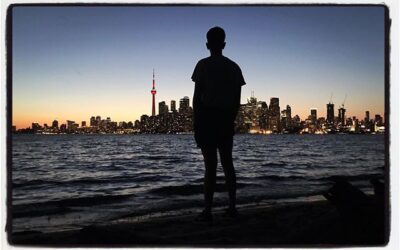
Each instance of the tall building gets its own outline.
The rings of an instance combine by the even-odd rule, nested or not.
[[[58,130],[58,121],[56,120],[55,119],[52,123],[52,128],[57,128]]]
[[[288,127],[287,112],[286,108],[285,110],[282,110],[281,113],[281,125],[283,130],[286,130]]]
[[[378,126],[382,126],[383,124],[383,119],[381,115],[377,114],[375,116],[375,124]]]
[[[370,113],[371,112],[367,111],[365,113],[365,118],[364,119],[365,123],[369,123],[370,119]]]
[[[312,124],[314,124],[314,126],[317,122],[317,109],[313,108],[311,110],[311,116],[310,114]]]
[[[247,99],[247,103],[240,106],[238,114],[236,118],[236,131],[242,133],[256,133],[262,130],[268,130],[268,105],[264,102],[258,102],[256,97],[255,97],[253,91],[250,99]]]
[[[345,122],[345,115],[346,109],[344,107],[340,107],[342,108],[338,109],[338,113],[339,111],[338,116],[339,122],[343,127],[346,123]]]
[[[149,117],[148,115],[142,115],[140,118],[140,122],[142,123],[146,123],[148,121]]]
[[[163,102],[159,102],[159,115],[161,115],[168,114],[168,107],[165,102],[166,101],[161,101]]]
[[[60,127],[60,131],[64,133],[65,133],[67,128],[66,125],[67,124],[61,124]]]
[[[269,120],[268,113],[268,106],[266,102],[262,101],[257,101],[256,104],[256,110],[252,113],[256,115],[255,119],[253,119],[253,124],[251,125],[256,125],[255,129],[256,128],[257,129],[257,125],[259,127],[258,129],[261,130],[268,130],[268,124]]]
[[[101,116],[96,116],[96,124],[98,127],[101,123]]]
[[[180,102],[179,111],[180,113],[189,111],[189,107],[190,107],[189,103],[190,101],[189,97],[186,96],[184,97],[181,99],[180,98]]]
[[[327,106],[327,123],[333,124],[334,122],[334,104],[332,103],[328,103]]]
[[[280,112],[279,102],[279,98],[275,97],[271,97],[273,98],[270,98],[270,103],[269,107],[271,111],[278,112],[278,111]]]
[[[280,113],[279,98],[275,97],[273,97],[270,99],[269,112],[269,129],[273,131],[280,131]]]
[[[86,127],[86,121],[82,121],[81,123],[81,127]]]
[[[42,127],[38,124],[40,123],[32,123],[32,129],[34,133],[35,133],[42,129]]]
[[[292,120],[291,107],[288,105],[287,105],[285,110],[284,110],[281,112],[282,116],[281,120],[282,122],[281,127],[284,129],[291,129],[292,127]]]
[[[292,119],[294,126],[300,126],[301,122],[301,120],[299,116],[297,115],[295,115]]]
[[[286,116],[290,122],[291,118],[292,120],[291,109],[291,108],[288,104],[286,107]]]
[[[155,79],[154,68],[153,71],[153,77],[152,88],[151,92],[152,96],[152,116],[155,116],[156,115],[155,106],[155,96],[157,92],[156,93],[155,84]]]
[[[90,126],[93,126],[91,127],[96,126],[97,126],[96,118],[93,116],[90,118]]]
[[[171,100],[171,105],[170,103],[171,109],[172,112],[176,112],[176,101],[175,100]]]
[[[67,120],[67,129],[73,129],[75,122],[76,121],[73,121]]]

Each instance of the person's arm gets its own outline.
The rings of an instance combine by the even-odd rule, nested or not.
[[[200,84],[199,82],[195,82],[194,94],[193,99],[193,111],[196,113],[197,112],[200,105]]]
[[[246,83],[242,74],[242,72],[239,66],[237,64],[236,73],[236,81],[235,88],[236,86],[235,95],[235,101],[236,105],[234,109],[233,110],[233,115],[232,113],[233,119],[234,121],[240,108],[241,96],[241,90],[242,86],[246,84]]]
[[[235,106],[232,110],[231,119],[234,121],[235,120],[237,115],[240,108],[241,91],[241,86],[236,87],[239,88],[235,91],[236,95],[235,98],[236,102],[235,100],[236,105]]]
[[[194,128],[196,125],[196,117],[198,116],[198,112],[200,107],[201,99],[201,65],[200,61],[199,61],[196,66],[192,75],[192,81],[194,82],[195,86],[194,85],[193,104],[193,122]]]

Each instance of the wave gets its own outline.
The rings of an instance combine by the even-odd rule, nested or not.
[[[314,157],[316,158],[327,157],[327,155],[319,153],[313,153],[309,152],[311,153],[301,152],[295,152],[293,153],[288,155],[287,157],[307,157],[314,158]]]
[[[57,214],[64,214],[71,211],[71,209],[67,207],[42,207],[38,208],[38,207],[27,206],[23,208],[17,209],[16,210],[15,205],[12,210],[12,214],[13,218],[33,217],[42,216],[47,216]]]
[[[217,175],[216,177],[216,181],[225,181],[225,177],[220,175]],[[204,181],[204,176],[203,178],[199,178],[194,181],[195,182],[199,182],[203,183]]]
[[[264,159],[260,158],[241,158],[240,160],[244,162],[261,162],[265,161]]]
[[[81,197],[71,198],[56,200],[51,200],[46,202],[32,203],[25,204],[13,205],[13,209],[17,210],[31,210],[40,209],[48,207],[63,207],[86,206],[90,206],[95,205],[112,203],[130,198],[136,196],[133,194],[129,194],[125,195],[101,195],[85,197]]]
[[[383,178],[383,174],[362,174],[360,175],[336,175],[320,177],[314,177],[307,175],[300,175],[302,176],[296,175],[285,176],[279,175],[266,175],[248,178],[245,179],[248,179],[264,180],[281,181],[299,180],[316,181],[335,181],[339,179],[344,179],[348,181],[357,181],[368,180],[376,178]]]
[[[36,179],[23,182],[13,182],[13,188],[30,188],[39,186],[42,187],[77,186],[82,185],[112,184],[118,187],[118,183],[132,183],[132,188],[141,187],[137,184],[145,182],[151,182],[166,181],[174,179],[174,177],[154,174],[138,174],[134,176],[119,176],[103,178],[83,178],[65,181],[45,180]],[[334,181],[338,179],[345,179],[349,181],[368,180],[375,178],[383,178],[383,174],[374,173],[372,174],[350,175],[335,175],[318,177],[320,176],[300,175],[264,175],[253,177],[242,177],[238,176],[238,179],[245,179],[247,183],[252,181],[256,182],[264,180],[279,181],[301,180],[320,181]],[[218,182],[219,181],[225,182],[225,177],[220,175],[216,177]],[[199,178],[194,180],[195,183],[203,183],[205,178]],[[178,194],[187,192],[177,190]]]
[[[150,190],[150,193],[161,195],[177,195],[186,196],[193,195],[202,194],[204,190],[204,188],[203,184],[197,184],[193,185],[187,184],[189,185],[174,186],[170,186],[158,188]],[[215,192],[225,192],[227,191],[225,183],[217,183],[215,187]],[[249,185],[251,184],[237,183],[236,187],[239,189]]]
[[[287,166],[288,164],[284,162],[267,162],[269,163],[265,163],[260,166],[264,167],[278,167]]]
[[[160,177],[159,175],[154,174],[150,175],[138,174],[134,176],[120,176],[101,178],[84,178],[69,180],[60,181],[50,180],[37,179],[21,182],[13,182],[12,184],[14,188],[22,187],[43,186],[47,186],[51,185],[60,186],[70,185],[74,186],[81,185],[96,184],[113,183],[111,184],[122,183],[130,183],[135,184],[141,182],[148,182],[164,180],[168,180],[173,177],[168,176],[164,176]]]
[[[273,181],[280,180],[287,180],[302,179],[306,179],[309,177],[305,176],[293,176],[295,175],[289,176],[271,175],[265,175],[263,176],[259,176],[255,177],[255,179],[260,180],[275,180]]]
[[[370,180],[375,178],[379,178],[380,179],[384,177],[383,174],[363,174],[359,175],[334,175],[326,177],[317,178],[317,180],[334,181],[341,179],[344,179],[348,181],[353,181]]]
[[[120,177],[122,178],[115,178],[97,179],[87,178],[72,180],[64,181],[42,180],[32,180],[20,183],[16,182],[13,183],[13,187],[18,187],[35,186],[46,185],[44,186],[53,185],[57,186],[68,185],[78,185],[93,184],[97,184],[121,182],[130,182],[133,180],[130,178]]]
[[[183,160],[179,157],[170,156],[158,155],[151,155],[147,156],[144,156],[143,159],[150,160],[174,160],[172,161],[177,160],[181,161]]]

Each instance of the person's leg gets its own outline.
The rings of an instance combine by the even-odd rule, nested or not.
[[[236,210],[236,176],[233,163],[232,156],[233,138],[227,138],[221,145],[219,148],[220,157],[221,159],[221,163],[223,167],[227,187],[229,196],[229,208],[232,212]]]
[[[217,149],[214,147],[203,147],[201,148],[204,159],[205,166],[204,185],[204,192],[205,208],[205,212],[211,212],[213,200],[213,196],[215,188],[216,183],[216,179],[217,157]]]

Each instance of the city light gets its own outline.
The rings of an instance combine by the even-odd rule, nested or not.
[[[317,109],[311,109],[311,115],[305,120],[301,120],[298,114],[292,117],[291,108],[288,104],[284,110],[280,109],[278,97],[271,97],[269,105],[264,101],[259,101],[253,96],[249,98],[247,103],[241,105],[235,121],[235,129],[236,133],[250,134],[320,134],[373,133],[385,133],[385,128],[382,117],[378,114],[375,115],[375,119],[370,119],[368,110],[364,119],[359,120],[355,116],[346,118],[342,106],[341,117],[334,116],[334,103],[327,103],[326,117],[317,117]],[[126,122],[124,121],[119,122],[112,121],[110,117],[103,119],[99,116],[91,116],[89,126],[83,120],[80,127],[75,121],[69,120],[59,126],[59,121],[54,120],[50,126],[47,124],[41,125],[33,122],[30,128],[16,130],[16,126],[13,126],[13,132],[18,133],[43,134],[187,134],[193,132],[193,109],[190,105],[190,98],[186,96],[179,100],[179,109],[175,109],[176,101],[171,99],[171,107],[170,111],[165,101],[159,102],[159,113],[155,116],[155,105],[152,104],[154,111],[152,116],[142,115],[139,120]]]

